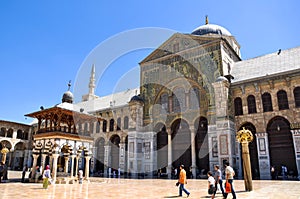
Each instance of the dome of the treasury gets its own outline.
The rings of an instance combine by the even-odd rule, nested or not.
[[[213,24],[209,24],[208,21],[208,17],[206,17],[206,24],[198,27],[199,28],[194,29],[191,34],[196,35],[200,35],[214,34],[218,35],[231,36],[231,33],[225,28],[221,26]]]

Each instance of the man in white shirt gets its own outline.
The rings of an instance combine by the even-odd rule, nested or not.
[[[225,162],[224,164],[225,170],[225,176],[226,182],[228,182],[229,183],[231,187],[231,191],[233,198],[234,199],[236,199],[236,195],[232,185],[235,173],[232,167],[229,166],[229,162]],[[225,193],[224,196],[225,199],[227,198],[228,194],[229,193]]]

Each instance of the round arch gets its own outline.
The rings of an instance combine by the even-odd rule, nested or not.
[[[105,139],[102,137],[101,137],[97,139],[95,143],[95,147],[97,148],[96,161],[95,169],[96,175],[101,176],[103,176],[104,172],[104,157],[105,147],[104,149],[105,143]]]
[[[111,162],[110,167],[112,168],[112,172],[114,170],[118,170],[119,166],[119,148],[120,140],[121,140],[119,135],[115,134],[111,136],[110,139],[109,145],[111,146]]]
[[[288,173],[289,174],[294,176],[298,175],[293,141],[292,135],[290,131],[290,124],[288,120],[282,117],[278,116],[276,116],[270,120],[267,126],[268,139],[269,143],[270,163],[279,173],[280,176],[281,172],[281,166],[284,165],[287,167]]]
[[[203,117],[200,117],[196,119],[194,123],[194,128],[196,132],[195,140],[196,160],[196,165],[198,169],[198,174],[200,171],[200,175],[202,175],[209,171],[209,155],[208,136],[207,134],[208,130],[208,122],[207,118]]]
[[[162,173],[167,173],[168,159],[168,134],[166,128],[166,127],[163,123],[159,123],[155,126],[154,130],[157,134],[156,138],[157,148],[157,170],[158,168],[161,172]]]
[[[181,164],[185,165],[185,167],[187,171],[187,176],[189,176],[190,175],[188,167],[189,169],[191,165],[191,134],[189,129],[189,125],[185,120],[181,119],[176,119],[171,125],[171,129],[172,135],[171,133],[172,141],[172,158],[173,162],[172,164],[174,168],[178,168]]]

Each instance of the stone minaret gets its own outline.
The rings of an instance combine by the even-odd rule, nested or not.
[[[97,98],[99,97],[95,95],[95,66],[93,63],[90,77],[89,86],[89,93],[85,95],[82,96],[82,101],[87,101],[92,100],[96,98]]]

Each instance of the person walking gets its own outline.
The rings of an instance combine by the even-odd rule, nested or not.
[[[208,194],[211,195],[211,199],[214,199],[216,191],[216,182],[213,176],[211,175],[213,175],[211,171],[208,171],[207,175],[208,177]]]
[[[81,170],[79,170],[78,173],[79,184],[82,184],[83,182],[83,171]]]
[[[215,165],[214,167],[215,171],[214,180],[215,178],[215,189],[216,187],[215,191],[215,195],[217,190],[217,185],[219,184],[221,192],[222,192],[223,198],[224,196],[224,191],[223,186],[222,175],[219,165]]]
[[[48,186],[51,181],[49,180],[51,180],[51,176],[50,167],[51,166],[47,165],[46,168],[43,173],[43,187],[44,189],[48,189]]]
[[[224,165],[225,169],[225,173],[226,183],[229,183],[231,188],[231,193],[233,197],[233,199],[236,199],[236,195],[234,190],[233,187],[233,178],[235,174],[235,173],[232,167],[229,166],[229,162],[225,162]],[[226,199],[228,195],[228,193],[225,193],[223,198],[225,198]]]
[[[27,164],[23,167],[22,174],[22,183],[26,182],[25,181],[25,176],[28,169]]]
[[[188,198],[190,194],[190,192],[186,189],[185,189],[184,185],[187,184],[186,173],[186,171],[184,169],[184,165],[180,165],[180,170],[178,184],[179,182],[179,196],[182,196],[182,191],[184,191],[187,195]]]

